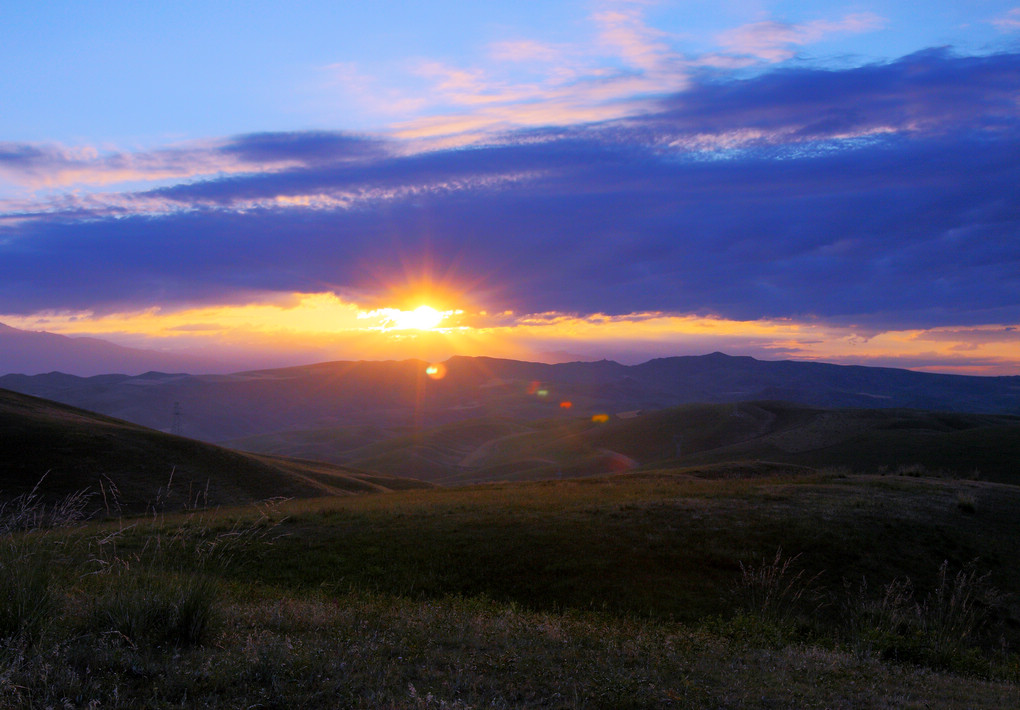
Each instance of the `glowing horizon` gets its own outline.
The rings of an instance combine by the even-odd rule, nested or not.
[[[620,315],[552,313],[530,314],[453,309],[442,311],[424,304],[413,309],[364,308],[331,292],[287,295],[275,301],[169,311],[154,308],[130,313],[41,313],[30,316],[0,315],[0,322],[24,330],[103,338],[122,345],[173,352],[221,352],[231,358],[244,348],[253,359],[261,352],[280,361],[291,351],[298,360],[318,353],[322,359],[391,359],[411,356],[437,362],[457,354],[559,361],[570,359],[613,359],[630,364],[656,357],[699,354],[717,351],[766,359],[784,359],[898,367],[922,371],[985,375],[1020,374],[1014,358],[1020,339],[1020,327],[1013,325],[944,328],[875,330],[821,323],[812,319],[760,319],[749,321],[662,312],[645,312]],[[964,350],[969,359],[960,362]]]

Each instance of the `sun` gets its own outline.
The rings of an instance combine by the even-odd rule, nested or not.
[[[357,318],[375,321],[375,325],[369,326],[369,330],[392,331],[428,331],[445,332],[452,327],[446,322],[458,315],[462,315],[463,311],[458,309],[441,311],[432,306],[423,304],[412,310],[406,310],[395,308],[382,308],[370,311],[359,311]]]
[[[394,328],[399,329],[431,330],[436,328],[447,315],[427,305],[422,305],[411,311],[397,311],[391,315]]]

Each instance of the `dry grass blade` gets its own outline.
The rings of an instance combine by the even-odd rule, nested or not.
[[[763,558],[759,564],[751,564],[739,563],[741,574],[737,592],[747,610],[774,624],[788,624],[797,612],[800,604],[818,577],[805,578],[805,569],[794,569],[800,556],[784,557],[781,546],[771,561]]]

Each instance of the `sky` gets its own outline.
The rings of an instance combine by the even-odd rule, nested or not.
[[[100,337],[124,345],[213,356],[241,366],[276,366],[337,359],[442,359],[458,353],[550,361],[608,358],[631,364],[657,357],[711,352],[988,375],[1020,373],[1020,1],[810,2],[764,0],[431,2],[7,2],[0,14],[0,322],[21,329]]]

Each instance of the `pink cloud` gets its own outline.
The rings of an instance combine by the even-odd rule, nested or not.
[[[1020,30],[1020,7],[1011,10],[1002,16],[990,22],[1001,31],[1006,32],[1011,32]]]
[[[258,170],[277,170],[296,165],[294,161],[264,161],[257,165],[220,150],[221,142],[204,142],[153,151],[129,152],[117,150],[101,150],[93,146],[72,147],[55,144],[0,143],[0,175],[15,185],[29,189],[52,188],[65,188],[71,186],[100,186],[133,181],[143,182]]]
[[[886,20],[872,13],[857,13],[848,15],[837,21],[819,20],[798,24],[793,24],[770,20],[747,24],[722,33],[717,39],[728,51],[751,56],[770,62],[784,61],[794,56],[796,47],[817,42],[832,34],[856,34],[880,29],[886,25]]]
[[[666,39],[668,35],[645,24],[641,12],[635,9],[606,11],[595,15],[595,20],[601,26],[600,43],[616,51],[620,57],[631,66],[653,72],[660,70],[664,62],[675,55]]]

